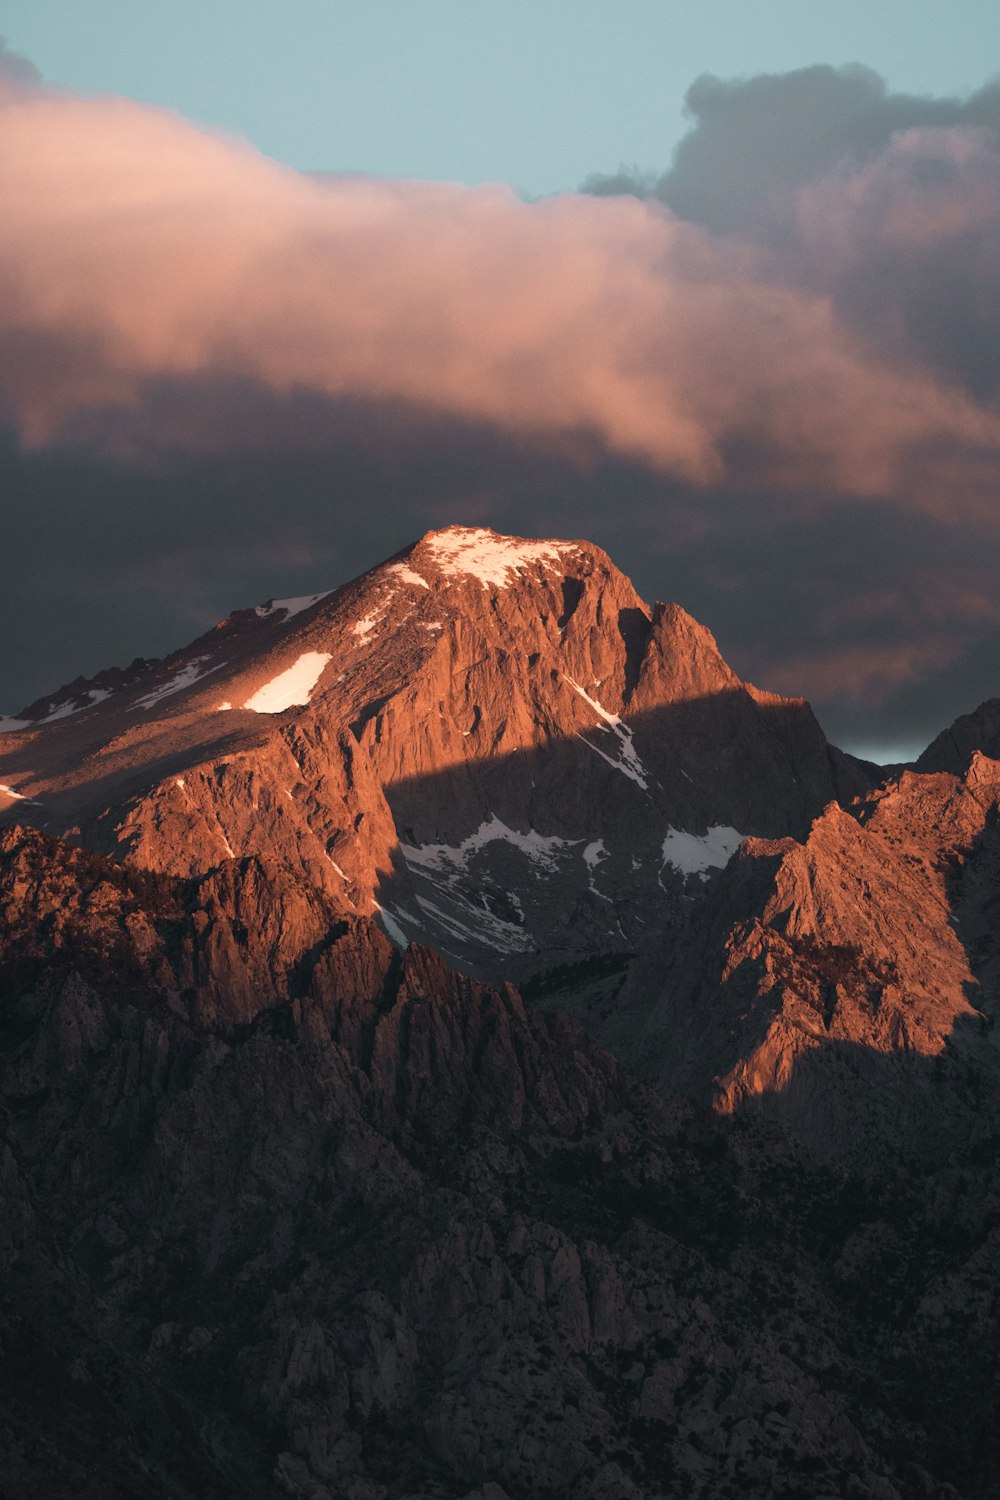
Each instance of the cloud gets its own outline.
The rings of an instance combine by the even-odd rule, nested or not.
[[[165,388],[198,390],[198,418],[185,424],[179,399],[162,440],[179,447],[240,441],[239,387],[289,401],[301,394],[409,404],[448,418],[491,425],[528,441],[601,447],[697,484],[713,484],[738,471],[758,484],[810,484],[858,493],[886,493],[899,484],[914,454],[1000,447],[1000,417],[911,360],[883,360],[833,314],[828,298],[760,276],[746,251],[681,221],[658,204],[571,194],[526,205],[505,189],[307,177],[279,167],[238,142],[206,134],[172,115],[115,99],[79,100],[39,92],[7,100],[0,121],[0,269],[10,290],[0,317],[0,404],[28,444],[115,436],[124,447],[156,441],[145,413]]]
[[[929,737],[945,719],[995,690],[999,553],[1000,84],[961,102],[895,97],[868,71],[818,68],[776,78],[699,82],[687,97],[693,125],[669,172],[654,181],[628,169],[585,192],[526,204],[505,190],[300,175],[171,114],[112,98],[63,98],[26,77],[0,101],[0,414],[18,440],[0,453],[5,557],[12,583],[0,600],[0,637],[11,642],[1,706],[8,711],[77,671],[177,645],[234,606],[329,587],[432,526],[458,519],[533,534],[589,535],[612,553],[648,597],[676,597],[713,628],[736,668],[762,685],[811,694],[837,737]]]
[[[672,166],[658,178],[627,168],[588,183],[599,194],[631,193],[667,205],[679,218],[746,246],[759,276],[829,301],[839,325],[861,338],[878,358],[931,372],[979,399],[993,401],[1000,382],[1000,80],[994,80],[966,99],[935,99],[890,93],[880,76],[862,67],[817,67],[726,82],[708,74],[692,84],[685,101],[693,126],[679,145]]]
[[[40,72],[30,60],[10,48],[4,38],[0,36],[0,92],[6,87],[31,88],[40,85],[42,81]]]
[[[778,245],[794,226],[796,192],[847,165],[862,166],[890,146],[895,135],[921,128],[1000,131],[1000,80],[988,84],[965,100],[930,98],[891,93],[880,76],[866,67],[818,65],[785,73],[725,81],[711,75],[703,75],[689,88],[684,105],[694,125],[679,145],[672,166],[660,179],[655,192],[682,218],[721,233],[735,233]]]

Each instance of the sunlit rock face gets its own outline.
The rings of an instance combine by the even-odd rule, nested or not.
[[[26,708],[0,740],[0,815],[40,824],[139,867],[192,876],[249,855],[277,861],[325,892],[344,912],[377,913],[395,941],[421,940],[485,976],[527,975],[559,961],[643,948],[690,883],[723,866],[744,836],[801,835],[826,803],[867,788],[871,771],[828,746],[806,703],[765,694],[740,682],[722,659],[710,634],[676,605],[648,607],[602,551],[587,542],[533,541],[457,526],[434,533],[341,590],[241,610],[173,657],[75,683]]]

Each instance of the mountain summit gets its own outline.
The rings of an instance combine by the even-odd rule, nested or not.
[[[377,912],[394,941],[421,940],[484,976],[525,975],[562,957],[637,948],[692,877],[722,866],[745,836],[801,835],[826,804],[867,789],[871,770],[828,745],[807,703],[762,692],[739,680],[722,658],[711,634],[675,604],[648,606],[603,551],[586,541],[526,540],[475,527],[437,530],[338,590],[242,609],[172,656],[74,683],[27,707],[0,741],[0,818],[36,824],[139,867],[187,877],[254,854],[281,863],[332,897],[347,914]]]

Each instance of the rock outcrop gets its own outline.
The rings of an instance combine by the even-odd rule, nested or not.
[[[941,1081],[958,1073],[1000,1098],[1000,1051],[994,1026],[1000,1003],[995,914],[1000,884],[1000,763],[976,753],[964,775],[904,773],[848,810],[832,802],[814,822],[805,840],[746,840],[728,865],[628,970],[604,977],[567,978],[541,995],[542,1004],[572,1011],[634,1070],[663,1087],[712,1101],[725,1112],[759,1104],[820,1152],[863,1160],[886,1147],[911,1159],[952,1149],[945,1118],[966,1111]]]

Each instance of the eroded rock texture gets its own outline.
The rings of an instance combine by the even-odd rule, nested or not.
[[[139,874],[25,830],[8,831],[0,851],[0,957],[3,965],[2,1378],[0,1429],[4,1496],[305,1497],[868,1495],[991,1495],[995,1477],[995,1120],[986,1109],[961,1161],[885,1163],[877,1181],[811,1160],[755,1116],[718,1117],[647,1091],[564,1019],[527,1012],[516,993],[458,977],[425,949],[399,955],[368,919],[343,919],[303,882],[275,887],[251,858],[199,882]]]
[[[710,633],[675,604],[648,606],[602,550],[587,542],[537,542],[455,527],[434,533],[332,594],[241,610],[174,656],[70,685],[22,711],[23,730],[0,736],[0,820],[35,823],[138,867],[184,876],[204,874],[228,859],[256,856],[294,870],[348,913],[377,914],[396,940],[429,943],[460,966],[492,979],[528,976],[554,959],[642,949],[666,906],[679,903],[685,869],[722,864],[743,836],[802,835],[827,802],[870,789],[873,770],[830,747],[805,700],[780,698],[742,683],[723,660]]]
[[[27,708],[0,750],[0,1498],[399,1500],[654,1500],[754,1496],[992,1499],[997,1493],[998,1195],[1000,803],[995,704],[957,723],[911,771],[887,778],[828,746],[806,703],[765,694],[735,678],[708,632],[675,605],[646,606],[598,548],[448,527],[332,594],[239,611],[187,650],[71,685]]]

